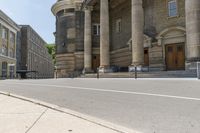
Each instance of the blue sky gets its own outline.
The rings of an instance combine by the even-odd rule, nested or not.
[[[55,18],[51,12],[51,9],[52,5],[57,1],[55,0],[0,0],[0,9],[5,13],[18,24],[23,24],[30,25],[44,40],[48,43],[54,43],[54,38],[53,33],[55,30]]]

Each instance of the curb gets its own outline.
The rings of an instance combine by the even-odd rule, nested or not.
[[[63,113],[73,116],[80,119],[85,120],[92,123],[96,124],[105,128],[106,128],[110,129],[119,133],[139,133],[136,131],[134,131],[128,128],[118,125],[111,123],[101,119],[86,115],[72,110],[57,106],[57,105],[52,104],[37,100],[30,98],[28,98],[21,96],[9,93],[10,92],[4,92],[0,91],[0,94],[3,95],[19,99],[25,101],[41,106],[57,111]]]

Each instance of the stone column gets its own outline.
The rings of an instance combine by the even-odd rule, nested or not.
[[[91,26],[92,28],[91,21],[91,7],[86,7],[85,10],[85,18],[84,33],[84,72],[91,72],[92,68],[92,31]]]
[[[144,63],[144,53],[143,38],[144,22],[144,13],[142,3],[143,0],[132,0],[132,62],[131,66],[137,66],[139,68],[141,68]],[[132,69],[131,67],[129,68]]]
[[[200,0],[185,0],[186,19],[186,34],[187,38],[186,51],[187,63],[188,63],[185,67],[190,69],[193,65],[193,67],[197,66],[195,65],[196,63],[194,62],[200,61]]]
[[[109,4],[108,0],[100,0],[100,72],[108,72],[110,67],[110,39],[109,35],[110,37],[109,28],[110,28],[109,25]]]

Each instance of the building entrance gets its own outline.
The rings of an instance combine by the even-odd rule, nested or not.
[[[165,47],[166,53],[165,51],[166,55],[166,62],[167,70],[184,70],[185,68],[185,46],[182,44],[169,44],[171,45],[166,45],[166,49]]]
[[[144,66],[149,66],[149,52],[148,48],[145,48],[144,51]]]
[[[2,78],[7,78],[7,62],[2,62]]]
[[[93,72],[97,72],[97,69],[100,65],[100,55],[93,55],[92,58],[92,69],[95,71]]]

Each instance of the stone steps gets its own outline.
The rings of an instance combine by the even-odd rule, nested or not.
[[[196,71],[153,71],[155,72],[151,71],[153,72],[138,72],[137,75],[138,78],[196,78],[197,76]],[[100,73],[100,78],[133,78],[135,77],[135,73],[121,72],[119,73]],[[80,78],[97,78],[97,74],[93,73],[95,74],[89,74],[81,75]]]

